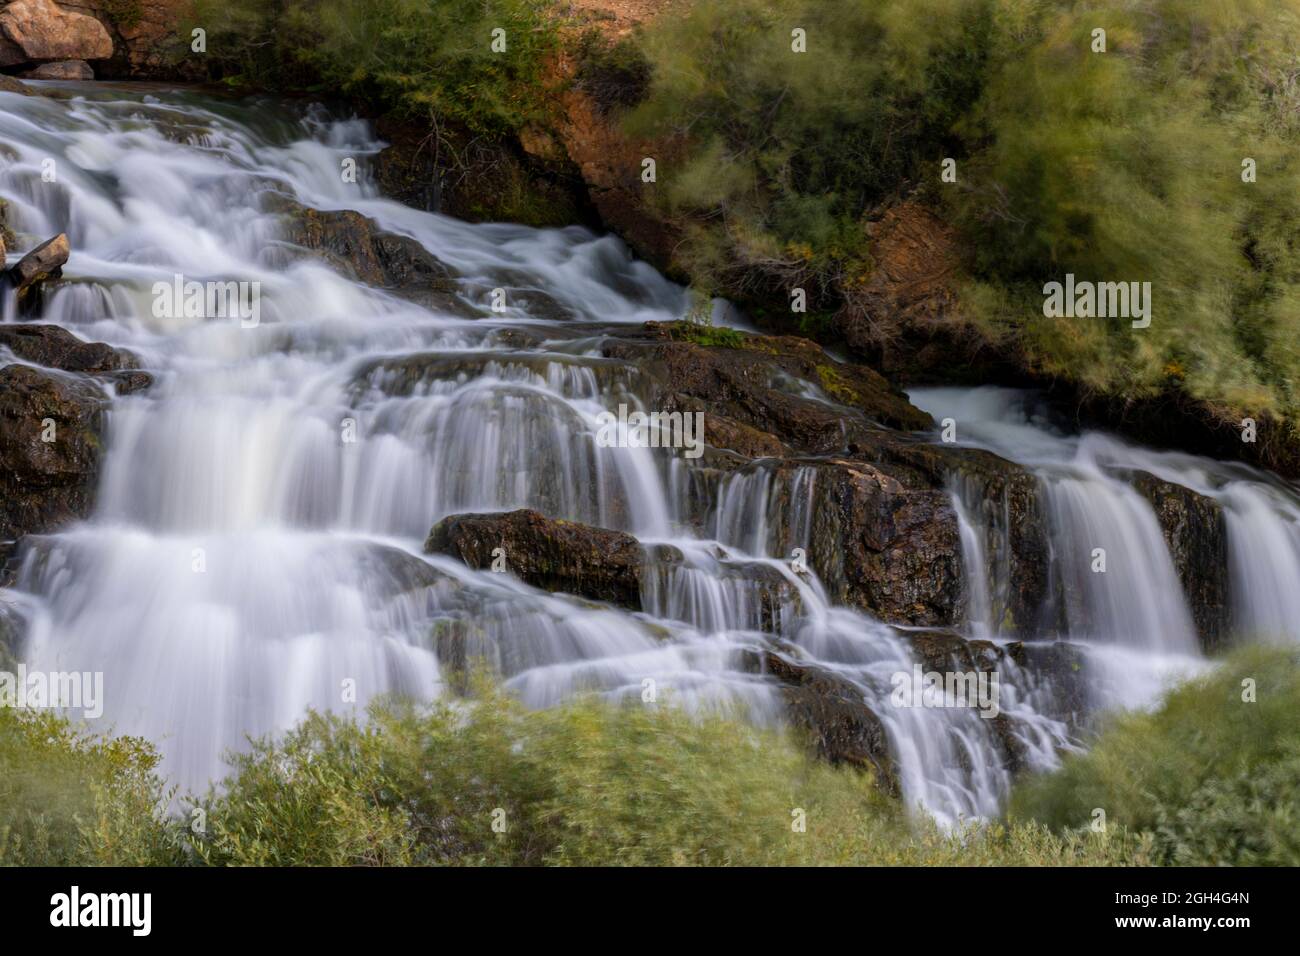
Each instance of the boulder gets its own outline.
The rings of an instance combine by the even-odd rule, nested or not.
[[[413,239],[381,231],[373,221],[352,210],[324,211],[311,209],[282,194],[269,193],[264,202],[264,209],[281,215],[282,236],[285,241],[324,260],[337,269],[370,285],[390,290],[412,300],[433,304],[449,299],[456,288],[450,269]]]
[[[424,545],[425,552],[452,555],[474,569],[491,568],[498,547],[506,569],[527,583],[546,590],[574,594],[637,610],[641,609],[641,586],[647,562],[647,552],[633,535],[548,517],[530,509],[506,513],[454,515],[441,520],[431,531]]]
[[[70,255],[70,247],[66,234],[61,234],[44,242],[26,255],[5,274],[18,295],[21,299],[33,284],[47,279],[60,276],[62,267],[67,261]]]
[[[56,324],[18,324],[0,325],[0,347],[6,348],[15,356],[23,361],[71,372],[94,374],[139,370],[139,361],[133,353],[101,343],[86,342]]]
[[[113,56],[113,41],[105,27],[93,17],[63,9],[51,0],[16,0],[0,11],[0,34],[22,53],[25,60],[34,62],[107,59]]]
[[[12,540],[26,533],[45,531],[67,521],[88,516],[92,505],[101,453],[102,414],[108,400],[102,388],[83,377],[10,364],[0,369],[0,541]]]
[[[1227,637],[1230,620],[1226,522],[1220,505],[1212,499],[1144,472],[1132,475],[1133,485],[1152,505],[1192,612],[1192,616],[1204,649],[1209,653],[1219,649]]]
[[[841,460],[818,464],[813,486],[812,544],[807,558],[834,601],[858,607],[889,623],[929,626],[956,624],[959,616],[964,582],[959,531],[948,493],[936,490],[909,490],[898,481],[866,463]]]
[[[791,722],[809,733],[819,755],[834,764],[845,764],[871,772],[881,786],[893,795],[898,793],[898,784],[883,723],[868,706],[863,691],[847,679],[825,668],[782,653],[763,651],[761,657],[763,670],[773,676],[779,683]]]
[[[42,64],[34,69],[26,72],[23,76],[30,79],[45,80],[84,81],[94,79],[94,72],[90,65],[83,60],[65,60]]]
[[[602,345],[603,355],[636,364],[651,385],[643,396],[648,408],[663,409],[686,398],[705,403],[708,411],[762,432],[798,451],[819,454],[842,454],[860,433],[882,426],[906,431],[933,428],[933,420],[875,372],[865,367],[838,362],[812,341],[795,337],[771,337],[739,333],[733,345],[706,344],[683,337],[701,334],[682,325],[646,324],[642,329],[609,337]],[[823,394],[820,400],[804,383],[809,383]]]

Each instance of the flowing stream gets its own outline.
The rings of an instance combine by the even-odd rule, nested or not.
[[[581,691],[640,698],[651,679],[660,698],[689,707],[735,707],[756,723],[780,723],[785,712],[778,683],[753,666],[753,650],[780,639],[856,685],[886,726],[904,797],[944,820],[995,814],[1010,784],[992,727],[969,708],[889,707],[890,675],[913,669],[912,650],[897,630],[831,601],[814,575],[794,573],[787,562],[793,547],[812,548],[812,470],[743,469],[701,498],[691,482],[693,463],[666,450],[600,447],[597,415],[637,396],[634,370],[600,356],[601,329],[681,317],[687,295],[606,235],[470,223],[403,207],[341,177],[344,159],[364,163],[381,148],[363,122],[331,120],[323,111],[133,86],[65,84],[68,100],[0,94],[0,191],[24,247],[66,230],[74,253],[43,317],[86,338],[132,349],[157,380],[151,389],[114,400],[95,515],[55,534],[24,538],[13,588],[0,594],[24,619],[21,655],[31,669],[104,672],[107,724],[158,743],[166,775],[185,788],[202,788],[224,773],[223,751],[292,726],[308,708],[347,710],[391,691],[429,699],[448,692],[445,662],[452,647],[487,656],[526,704],[545,707]],[[1065,436],[1033,417],[1018,392],[918,391],[917,404],[960,421],[964,440],[1033,466],[1048,490],[1058,572],[1070,584],[1063,634],[1088,649],[1097,706],[1147,704],[1170,678],[1204,666],[1174,568],[1151,509],[1117,474],[1136,467],[1217,498],[1228,513],[1234,615],[1241,632],[1300,639],[1300,503],[1291,488],[1240,467],[1134,448],[1103,435]],[[685,558],[650,575],[639,614],[533,589],[512,578],[421,553],[429,528],[444,515],[523,508],[633,533],[647,544],[674,543]],[[274,190],[319,210],[352,209],[421,244],[458,273],[458,301],[433,309],[362,284],[288,248],[258,198]],[[154,316],[152,287],[175,277],[261,282],[259,324]],[[1076,741],[1034,674],[1005,674],[1001,700],[1030,768],[1048,768]],[[971,636],[1003,641],[989,610],[998,575],[985,566],[982,504],[953,486],[963,532]],[[1087,568],[1091,547],[1105,547],[1113,565],[1104,583]],[[506,312],[489,309],[494,288],[508,291]],[[41,179],[53,158],[56,181]]]

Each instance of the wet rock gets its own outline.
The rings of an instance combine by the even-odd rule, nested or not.
[[[861,689],[848,680],[823,667],[776,652],[762,652],[763,669],[779,681],[791,721],[810,733],[819,755],[834,764],[846,764],[871,772],[882,787],[896,795],[898,786],[884,725],[867,704]]]
[[[41,64],[36,68],[23,74],[26,78],[42,80],[85,81],[94,79],[94,72],[90,65],[83,60],[66,60]]]
[[[825,585],[832,600],[857,606],[890,623],[931,626],[956,624],[960,612],[963,581],[959,529],[946,492],[909,490],[895,479],[864,463],[838,461],[819,465],[814,485],[814,507],[809,562]]]
[[[139,361],[133,353],[101,343],[86,342],[60,326],[24,323],[0,326],[0,345],[23,361],[71,372],[92,373],[104,373],[139,369]]]
[[[1005,655],[1036,680],[1046,683],[1048,692],[1044,697],[1051,702],[1044,712],[1075,727],[1082,725],[1090,710],[1085,650],[1079,645],[1066,641],[1025,641],[1009,643],[1003,647]]]
[[[898,631],[911,645],[921,664],[929,671],[948,672],[953,671],[986,673],[996,671],[1003,657],[1002,648],[988,640],[969,640],[952,631],[940,630]]]
[[[648,556],[639,541],[631,535],[565,520],[548,518],[535,511],[521,510],[507,513],[454,515],[441,520],[431,531],[425,543],[425,552],[452,555],[474,569],[491,568],[495,556],[502,558],[506,569],[531,585],[547,590],[574,594],[639,610],[641,606],[641,585]]]
[[[83,377],[44,371],[21,365],[0,367],[0,541],[10,541],[27,533],[47,530],[72,519],[88,516],[92,503],[101,453],[102,415],[107,399],[103,389]]]
[[[63,267],[70,255],[70,246],[66,235],[61,233],[36,247],[5,273],[7,280],[12,286],[21,300],[33,285],[44,280],[61,276]]]
[[[0,75],[0,92],[29,96],[35,94],[20,81],[10,76]],[[0,68],[5,67],[4,56],[4,41],[0,38]],[[4,263],[0,261],[0,267]]]
[[[309,208],[286,196],[272,193],[264,200],[264,209],[281,214],[283,237],[286,241],[323,259],[339,270],[366,283],[426,304],[439,304],[450,298],[456,287],[450,269],[411,238],[380,231],[373,221],[352,210],[322,211]]]
[[[801,452],[828,454],[843,453],[853,434],[876,423],[905,430],[931,428],[934,421],[876,373],[864,367],[838,363],[813,342],[799,338],[743,335],[735,348],[675,340],[675,327],[649,323],[641,330],[605,340],[601,353],[637,364],[653,386],[644,397],[649,408],[660,409],[684,396],[706,403],[711,411],[767,434]]]
[[[1219,649],[1228,636],[1229,620],[1227,529],[1221,507],[1212,499],[1144,472],[1137,472],[1132,479],[1134,486],[1152,505],[1189,604],[1203,648],[1209,653]]]
[[[882,437],[869,447],[858,445],[855,452],[897,477],[901,466],[915,471],[917,485],[950,489],[959,494],[969,515],[985,533],[983,543],[986,574],[990,584],[991,622],[996,632],[1010,636],[1030,636],[1056,624],[1051,597],[1051,541],[1042,486],[1036,475],[1023,466],[983,450],[917,440],[902,436],[896,438]]]
[[[93,17],[63,9],[51,0],[16,0],[0,11],[0,33],[14,46],[20,49],[25,60],[34,62],[76,60],[103,60],[113,56],[113,42],[107,30]]]

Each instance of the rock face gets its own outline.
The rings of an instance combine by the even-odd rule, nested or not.
[[[1226,638],[1229,625],[1227,530],[1221,507],[1214,500],[1146,473],[1137,473],[1133,478],[1134,487],[1152,504],[1189,605],[1203,647],[1208,653],[1217,650]]]
[[[139,361],[133,353],[101,343],[86,342],[59,326],[44,324],[25,323],[0,326],[0,345],[24,361],[66,371],[91,374],[139,370]]]
[[[762,652],[762,669],[780,681],[791,722],[809,732],[820,756],[835,764],[845,764],[870,771],[887,791],[896,793],[898,785],[883,724],[866,703],[863,693],[848,680],[828,670],[781,653]]]
[[[113,56],[113,41],[105,27],[93,17],[63,9],[52,0],[16,0],[0,11],[0,33],[8,42],[0,51],[0,55],[9,60],[10,67],[20,62],[40,62],[82,60],[105,60]],[[22,60],[15,60],[15,49],[21,52]]]
[[[443,519],[431,531],[425,544],[425,552],[452,555],[474,569],[487,569],[493,564],[495,550],[500,548],[506,569],[531,585],[552,591],[566,592],[635,609],[641,609],[641,587],[647,553],[633,535],[547,517],[535,511],[521,510],[509,513],[456,515]]]
[[[101,450],[102,413],[107,399],[102,389],[86,379],[43,372],[26,366],[10,365],[0,369],[0,541],[9,541],[26,533],[47,530],[66,521],[86,516],[90,512]]]
[[[41,369],[10,363],[0,369],[0,547],[28,533],[47,531],[69,520],[87,517],[93,503],[102,448],[103,413],[111,400],[106,385],[114,385],[118,394],[141,390],[151,384],[152,376],[141,370],[134,354],[102,343],[87,343],[58,326],[39,324],[0,325],[0,347],[20,360],[47,367]]]
[[[810,561],[833,600],[857,606],[888,622],[921,625],[950,625],[958,622],[963,581],[959,530],[948,496],[942,491],[909,491],[900,482],[867,464],[844,461],[817,470]]]
[[[431,304],[451,293],[456,288],[448,268],[413,239],[380,231],[373,221],[354,211],[320,211],[306,207],[283,195],[269,194],[264,203],[264,209],[282,214],[282,237],[293,245],[317,255],[339,270],[373,286],[388,289],[409,298]]]
[[[84,81],[94,79],[94,72],[90,65],[83,60],[66,60],[41,64],[36,68],[23,74],[27,78],[42,80]]]

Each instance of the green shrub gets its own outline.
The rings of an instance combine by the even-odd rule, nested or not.
[[[544,94],[541,85],[541,59],[555,46],[555,34],[544,14],[546,0],[303,0],[198,0],[192,23],[185,26],[185,36],[193,24],[208,30],[208,61],[213,72],[275,90],[318,86],[331,92],[359,96],[380,108],[459,122],[474,132],[497,133],[512,130],[541,113]],[[505,30],[505,51],[492,50],[495,29]]]
[[[175,864],[184,860],[164,811],[168,798],[155,771],[157,755],[152,746],[136,738],[99,739],[84,734],[50,712],[0,708],[0,865],[62,866]]]
[[[1095,808],[1104,809],[1108,823],[1150,833],[1156,862],[1178,865],[1295,865],[1300,863],[1300,664],[1294,651],[1254,650],[1235,654],[1219,670],[1171,691],[1158,711],[1119,717],[1087,754],[1069,758],[1059,772],[1026,781],[1015,792],[1009,813],[1015,818],[1033,818],[1059,830],[1089,825]],[[1243,701],[1245,679],[1254,681],[1255,702]]]
[[[789,740],[722,717],[690,718],[673,707],[617,706],[590,699],[534,713],[491,693],[483,700],[421,710],[397,703],[376,707],[366,727],[337,717],[313,716],[280,743],[264,742],[236,761],[225,792],[207,798],[209,835],[195,845],[200,858],[212,864],[368,864],[655,865],[1103,863],[1144,861],[1143,843],[1129,838],[1056,837],[1037,824],[998,825],[953,836],[906,820],[898,804],[873,791],[866,777],[817,762]],[[806,812],[806,833],[791,829],[796,809]],[[493,831],[496,810],[506,829]]]
[[[723,3],[696,3],[684,14],[657,19],[641,41],[654,70],[650,96],[627,120],[632,132],[684,143],[685,155],[660,162],[664,211],[682,218],[689,241],[682,253],[687,269],[700,285],[756,300],[798,284],[824,299],[837,283],[868,273],[871,265],[861,215],[946,153],[951,129],[979,95],[989,17],[987,0],[884,0],[870,4],[845,0],[733,0]],[[807,53],[792,50],[794,29],[806,30]]]
[[[1300,299],[1300,255],[1293,236],[1300,205],[1300,165],[1295,158],[1300,4],[1292,0],[1247,0],[1229,5],[1180,0],[1027,3],[1022,0],[999,0],[992,60],[997,63],[977,108],[958,127],[974,154],[963,168],[961,188],[945,192],[970,240],[977,287],[965,297],[977,319],[1018,337],[1044,370],[1078,380],[1095,391],[1130,396],[1150,395],[1169,387],[1243,411],[1295,413],[1300,354],[1295,345]],[[1068,273],[1089,281],[1150,281],[1153,300],[1151,327],[1136,331],[1123,319],[1050,319],[1042,317],[1043,285]],[[1241,181],[1245,156],[1258,162],[1258,183]],[[1093,52],[1091,32],[1106,28],[1106,53]]]

